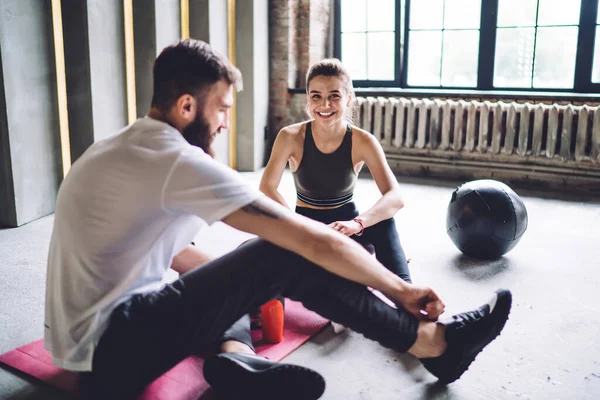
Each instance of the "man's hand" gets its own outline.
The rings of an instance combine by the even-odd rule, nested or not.
[[[334,232],[322,223],[306,218],[283,207],[265,196],[225,217],[222,221],[235,228],[258,236],[274,244],[298,254],[332,273],[377,290],[412,314],[423,320],[435,320],[444,311],[444,304],[433,290],[409,284],[387,269],[355,241]]]
[[[410,285],[398,295],[391,297],[395,301],[397,305],[402,307],[421,320],[436,321],[440,315],[444,312],[445,305],[436,293],[431,288]]]
[[[362,226],[357,222],[353,220],[348,221],[337,221],[330,224],[328,226],[337,231],[347,236],[350,236],[360,232],[362,230]]]

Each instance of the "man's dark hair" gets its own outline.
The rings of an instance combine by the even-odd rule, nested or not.
[[[189,94],[202,99],[204,90],[219,81],[223,80],[234,86],[238,92],[242,87],[242,76],[239,70],[225,57],[216,51],[208,44],[202,41],[191,39],[185,39],[165,48],[156,59],[153,68],[154,82],[154,89],[152,101],[152,106],[164,111],[170,109],[179,97],[185,94]]]

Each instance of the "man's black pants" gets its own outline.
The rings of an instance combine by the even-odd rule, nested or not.
[[[418,320],[402,308],[395,309],[382,302],[364,286],[332,274],[299,256],[260,239],[254,239],[234,251],[182,276],[176,281],[157,292],[134,296],[113,311],[109,325],[99,342],[94,354],[92,372],[81,374],[80,390],[86,397],[102,399],[128,398],[142,391],[144,387],[188,356],[205,352],[221,340],[223,334],[233,323],[269,300],[279,296],[302,302],[305,307],[368,337],[387,347],[404,353],[413,345],[417,336]]]
[[[389,218],[366,228],[361,236],[354,235],[350,237],[365,247],[372,246],[377,260],[389,270],[407,282],[412,283],[411,277],[406,257],[400,241],[395,222],[393,218]],[[327,224],[338,221],[349,221],[358,216],[359,212],[353,201],[339,207],[331,209],[316,209],[296,206],[296,213],[317,221]],[[243,343],[254,350],[251,335],[251,315],[245,315],[224,332],[220,343],[231,340]]]

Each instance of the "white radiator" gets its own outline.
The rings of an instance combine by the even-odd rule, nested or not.
[[[358,97],[354,117],[354,124],[372,133],[378,138],[386,153],[424,154],[485,159],[495,159],[496,154],[501,161],[540,162],[547,165],[584,164],[595,169],[600,166],[600,107],[565,105],[429,99],[411,99],[396,97]]]

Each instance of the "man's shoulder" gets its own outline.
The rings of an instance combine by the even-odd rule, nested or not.
[[[203,182],[212,184],[243,180],[238,172],[221,162],[216,160],[207,154],[200,148],[193,146],[182,149],[179,153],[173,169],[173,178],[186,181],[187,180],[199,183]]]
[[[126,146],[132,142],[139,144],[143,142],[152,142],[162,138],[164,142],[169,142],[180,144],[185,141],[177,131],[167,124],[145,117],[138,119],[132,123],[108,134],[95,142],[90,147],[91,149],[115,146],[120,147]]]

